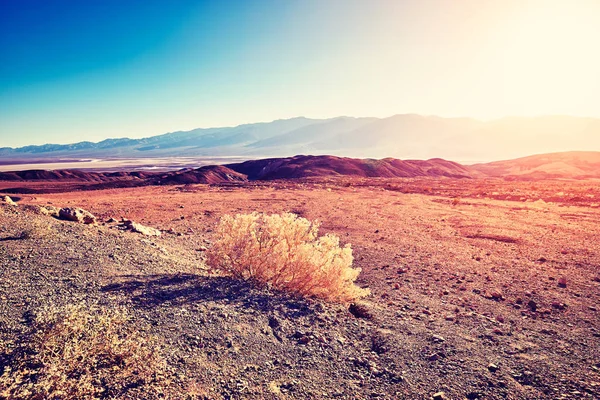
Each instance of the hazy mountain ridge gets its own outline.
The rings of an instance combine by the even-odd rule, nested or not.
[[[570,150],[600,150],[600,119],[564,116],[520,117],[509,117],[486,122],[467,118],[447,118],[409,114],[401,114],[386,118],[365,118],[341,117],[326,119],[312,119],[301,117],[264,123],[246,124],[235,127],[205,128],[170,133],[141,139],[107,139],[97,143],[84,142],[62,145],[50,144],[17,148],[0,148],[0,159],[44,157],[80,157],[99,158],[122,157],[134,158],[138,157],[203,156],[286,157],[304,153],[320,155],[331,154],[350,157],[371,158],[429,159],[435,157],[460,161],[466,163],[482,160],[496,160],[517,158],[533,154],[549,153]]]

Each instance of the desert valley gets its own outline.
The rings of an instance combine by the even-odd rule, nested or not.
[[[153,357],[160,357],[161,367],[154,367],[150,377],[137,370],[128,377],[130,387],[96,383],[108,398],[170,398],[515,399],[591,399],[600,397],[600,254],[600,198],[598,152],[552,154],[510,161],[469,166],[437,159],[427,161],[375,160],[306,156],[260,160],[168,172],[26,171],[0,174],[0,193],[10,196],[0,208],[0,255],[2,259],[0,298],[1,397],[26,399],[45,369],[29,354],[40,314],[49,307],[60,309],[75,304],[92,309],[127,310],[126,326],[154,343]],[[356,284],[371,291],[368,296],[345,304],[296,295],[221,274],[209,268],[206,255],[218,239],[217,227],[221,216],[254,213],[276,214],[289,213],[321,223],[320,234],[333,234],[352,247],[355,267],[362,268]],[[59,218],[60,208],[81,208],[95,216],[90,225]],[[14,371],[20,371],[20,385],[7,386]],[[130,220],[143,227],[134,233]]]
[[[599,400],[600,396],[600,55],[600,0],[237,0],[53,1],[0,1],[0,400]]]

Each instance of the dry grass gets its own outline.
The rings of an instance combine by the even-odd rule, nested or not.
[[[253,213],[231,216],[227,215],[221,218],[217,231],[217,239],[208,253],[208,263],[213,269],[241,279],[251,280],[263,284],[268,284],[275,288],[309,297],[315,297],[334,302],[348,302],[367,295],[370,291],[357,287],[354,283],[360,272],[359,268],[352,268],[353,257],[350,245],[340,247],[338,237],[330,234],[318,237],[319,224],[297,216],[291,213],[268,215]]]
[[[0,378],[0,398],[13,399],[93,399],[116,398],[160,398],[169,383],[166,377],[166,365],[160,354],[157,344],[148,336],[130,327],[127,314],[119,310],[110,310],[84,305],[73,305],[63,308],[47,308],[35,319],[33,335],[24,348],[14,350],[11,361]]]

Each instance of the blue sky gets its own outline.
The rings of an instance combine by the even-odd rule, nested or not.
[[[600,117],[599,57],[592,50],[600,38],[600,6],[593,0],[568,1],[386,0],[128,1],[0,0],[0,146],[101,140],[108,137],[140,137],[200,127],[227,126],[303,115],[316,118],[343,115],[384,117],[398,113],[412,113],[493,118],[508,115],[568,114]]]

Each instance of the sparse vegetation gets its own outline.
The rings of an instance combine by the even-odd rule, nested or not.
[[[340,248],[338,236],[329,234],[318,237],[319,224],[290,213],[268,215],[253,213],[249,214],[227,215],[221,218],[217,231],[217,239],[208,253],[208,263],[214,269],[241,279],[253,280],[261,284],[268,284],[275,288],[310,297],[315,297],[334,302],[347,302],[367,295],[370,291],[358,287],[354,283],[360,272],[359,268],[352,268],[353,257],[350,244]]]
[[[0,398],[15,399],[82,399],[117,398],[128,395],[150,398],[164,392],[166,364],[160,356],[157,345],[151,337],[131,328],[128,324],[128,316],[123,311],[92,307],[82,304],[59,308],[53,307],[47,308],[38,315],[33,324],[34,330],[26,344],[13,350],[9,357],[11,361],[0,378]]]
[[[31,222],[29,226],[28,226],[13,237],[13,239],[18,240],[40,239],[45,237],[52,233],[50,225],[45,223],[35,222]]]

